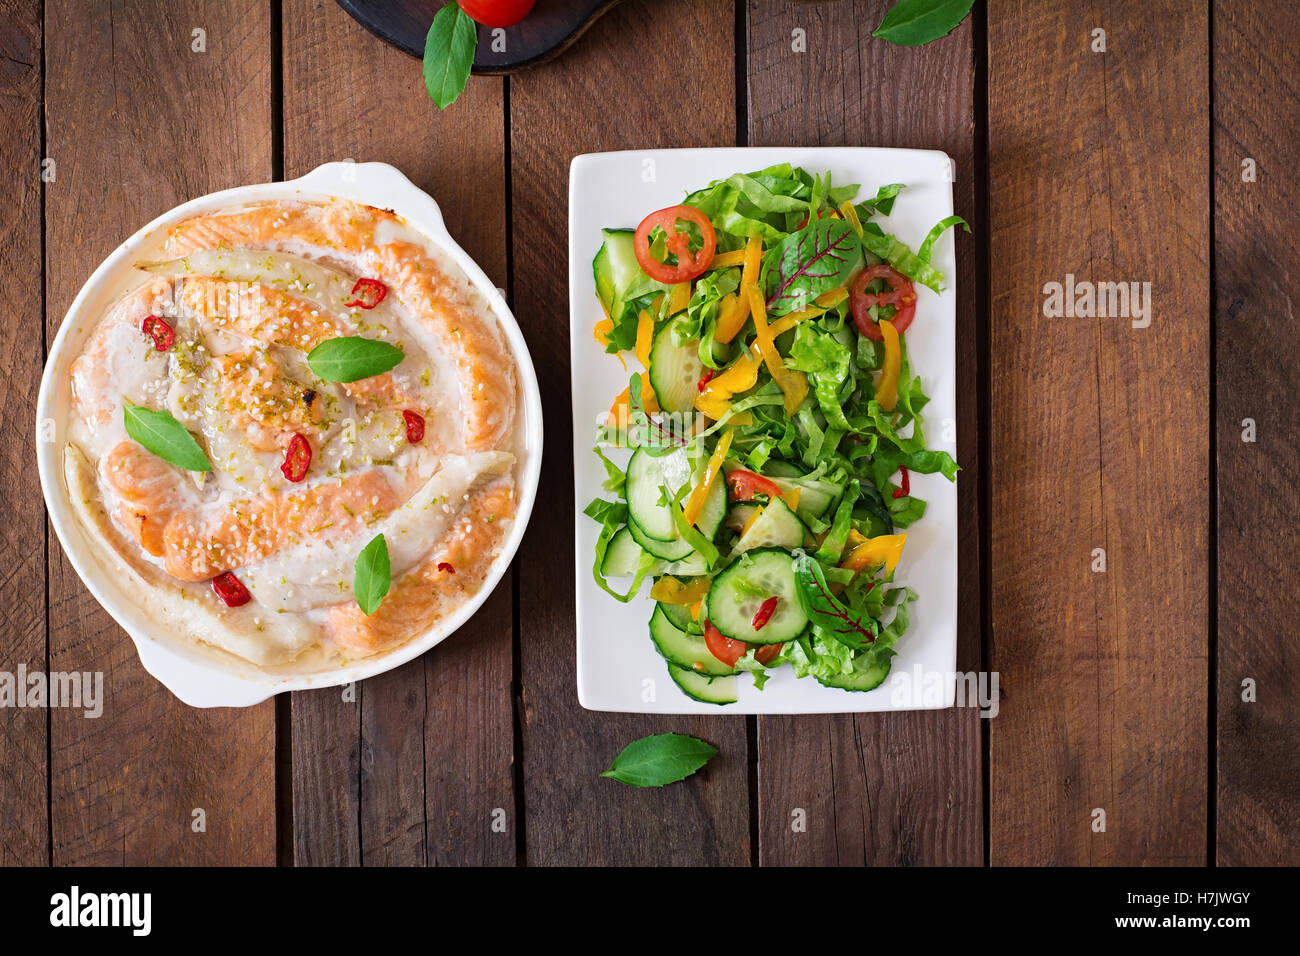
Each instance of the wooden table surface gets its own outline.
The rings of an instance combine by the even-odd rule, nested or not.
[[[915,49],[871,39],[888,1],[626,0],[554,62],[510,77],[473,77],[459,103],[440,115],[424,95],[417,62],[383,45],[328,0],[0,1],[0,172],[4,184],[0,257],[0,478],[8,518],[0,526],[0,670],[104,671],[106,707],[98,720],[64,709],[0,709],[0,864],[1260,864],[1300,862],[1300,651],[1296,642],[1300,440],[1296,317],[1300,8],[1258,0],[1095,2],[989,0],[949,38]],[[1001,712],[983,721],[975,709],[814,717],[655,717],[584,712],[575,698],[573,598],[572,529],[566,267],[567,170],[573,154],[604,149],[736,145],[895,145],[944,149],[956,160],[955,204],[975,232],[958,238],[961,670],[1000,673]],[[416,662],[359,685],[353,702],[334,689],[298,693],[243,710],[191,710],[142,670],[131,644],[80,584],[46,523],[30,440],[44,350],[89,272],[126,236],[173,205],[216,189],[300,175],[321,162],[346,158],[391,162],[439,200],[453,234],[508,293],[541,377],[549,439],[539,506],[512,572],[466,629]],[[707,737],[721,753],[698,777],[663,790],[634,790],[597,776],[630,739],[669,730]],[[1151,322],[1044,315],[1044,284],[1074,281],[1150,283]]]

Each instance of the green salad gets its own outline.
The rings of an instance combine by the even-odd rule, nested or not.
[[[615,600],[630,602],[651,578],[649,635],[677,686],[695,700],[724,705],[737,701],[737,675],[748,671],[760,690],[772,669],[789,664],[795,676],[849,691],[869,691],[885,681],[917,593],[892,581],[911,525],[924,517],[925,502],[910,493],[910,473],[938,473],[953,481],[959,468],[949,453],[927,449],[921,413],[929,400],[909,362],[904,332],[926,332],[925,315],[917,316],[917,284],[939,291],[944,278],[929,261],[935,240],[961,218],[944,218],[914,251],[878,224],[904,196],[896,183],[860,200],[858,188],[785,164],[711,183],[675,206],[649,213],[636,229],[607,228],[592,268],[604,316],[593,332],[608,353],[641,366],[613,403],[594,450],[606,470],[608,499],[594,499],[584,513],[601,524],[593,569],[596,583]]]

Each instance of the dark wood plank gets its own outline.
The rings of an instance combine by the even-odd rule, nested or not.
[[[513,783],[513,707],[511,693],[513,619],[509,575],[472,621],[428,655],[356,687],[352,703],[336,688],[293,695],[295,861],[301,864],[511,864],[516,856]],[[472,77],[462,98],[441,114],[425,96],[418,64],[368,34],[331,1],[291,0],[284,5],[284,162],[286,178],[302,175],[321,162],[344,159],[389,162],[438,199],[450,231],[496,282],[506,281],[503,80]],[[505,811],[506,830],[492,831],[493,811]]]
[[[34,410],[43,361],[41,336],[36,335],[33,323],[42,311],[41,182],[42,24],[38,5],[24,0],[0,1],[0,100],[4,105],[7,134],[0,139],[0,164],[7,201],[0,208],[0,297],[9,305],[0,326],[0,428],[9,437],[0,449],[0,482],[4,485],[7,515],[0,533],[0,561],[9,598],[0,612],[0,666],[16,679],[20,664],[30,672],[46,670],[45,556],[45,521],[40,489],[30,444],[36,432]],[[48,863],[48,777],[46,712],[40,708],[9,709],[0,721],[0,812],[0,865],[35,865]]]
[[[1295,79],[1300,72],[1300,19],[1275,4],[1256,1],[1214,4],[1215,354],[1218,519],[1217,858],[1220,865],[1300,865],[1300,749],[1295,745],[1300,718],[1300,658],[1295,651],[1294,624],[1300,617],[1300,598],[1293,583],[1300,556],[1300,484],[1300,426],[1294,413],[1294,388],[1300,379],[1295,290],[1287,277],[1300,274],[1300,244],[1286,220],[1300,202],[1294,171],[1300,161],[1295,132],[1300,126],[1300,102]],[[1243,442],[1246,418],[1255,421],[1256,442]],[[1255,182],[1243,182],[1243,161],[1253,159]],[[1246,679],[1255,681],[1255,702],[1242,700]]]
[[[991,855],[993,864],[1204,864],[1206,857],[1207,778],[1209,297],[1208,25],[1206,8],[1173,1],[1103,8],[1023,0],[990,5],[989,14],[989,111],[992,292],[991,310],[992,664],[1002,675],[1003,706],[991,726]],[[1134,328],[1129,318],[1045,317],[1045,283],[1066,283],[1068,273],[1079,281],[1149,282],[1153,304],[1150,327]],[[1094,29],[1105,30],[1106,52],[1092,52]],[[1106,572],[1092,571],[1096,548],[1106,551]],[[1105,811],[1105,832],[1094,832],[1094,810]]]
[[[267,4],[253,0],[205,3],[191,0],[162,6],[146,2],[84,4],[53,1],[45,5],[47,153],[57,164],[57,182],[46,186],[48,333],[52,338],[73,296],[96,265],[136,228],[180,202],[210,191],[269,178],[271,162],[270,108],[271,58]],[[270,702],[242,710],[195,710],[178,701],[140,667],[132,644],[86,591],[50,534],[50,668],[104,672],[105,709],[98,720],[64,709],[51,710],[53,860],[57,864],[271,864],[275,862],[274,707]],[[207,53],[191,53],[192,29],[206,29]],[[192,812],[205,810],[206,833],[192,832]]]
[[[510,78],[512,223],[515,302],[541,382],[547,431],[542,483],[545,505],[534,512],[518,568],[523,709],[523,767],[527,815],[527,861],[531,864],[743,864],[749,860],[746,723],[742,717],[655,717],[587,712],[578,705],[575,686],[572,546],[573,528],[566,230],[568,167],[576,153],[639,147],[731,145],[734,141],[733,9],[723,0],[686,4],[630,2],[619,5],[558,61]],[[598,776],[627,743],[646,734],[669,731],[697,734],[718,746],[721,752],[701,775],[663,790],[634,790]]]
[[[909,864],[976,865],[982,860],[983,827],[982,746],[977,709],[808,717],[760,717],[758,723],[760,843],[761,863],[776,865]],[[954,208],[981,233],[987,228],[974,217],[974,53],[970,20],[947,39],[919,48],[899,48],[869,36],[891,4],[885,0],[833,4],[748,2],[749,65],[748,105],[750,145],[850,145],[944,149],[955,161]],[[958,459],[963,468],[959,484],[959,670],[980,668],[978,349],[958,348]],[[958,342],[978,342],[976,241],[963,235],[957,242]],[[795,832],[791,825],[794,809],[805,810],[807,831]],[[808,52],[792,50],[795,29],[803,29]]]

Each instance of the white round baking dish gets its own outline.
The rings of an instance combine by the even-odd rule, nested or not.
[[[385,672],[419,656],[452,634],[477,611],[502,578],[521,542],[537,494],[543,441],[540,393],[533,365],[522,334],[502,294],[449,234],[436,201],[387,163],[326,163],[299,179],[229,189],[188,201],[154,220],[117,248],[95,271],[76,296],[50,348],[38,396],[36,445],[39,474],[49,517],[66,555],[89,591],[135,642],[143,667],[183,701],[197,707],[252,705],[280,692],[346,684]],[[455,260],[489,304],[501,326],[518,367],[521,400],[519,425],[518,510],[514,526],[480,591],[450,617],[426,633],[393,650],[338,669],[294,672],[292,665],[266,670],[181,635],[169,633],[121,586],[100,558],[73,510],[64,481],[62,460],[71,395],[68,370],[102,312],[123,290],[142,251],[156,242],[169,225],[195,215],[256,201],[343,198],[395,212]]]

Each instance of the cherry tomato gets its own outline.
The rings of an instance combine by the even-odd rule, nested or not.
[[[737,661],[747,653],[749,645],[744,642],[730,639],[723,636],[710,622],[704,621],[704,636],[706,645],[710,653],[722,663],[730,667],[734,667]]]
[[[916,295],[913,283],[886,263],[865,268],[858,274],[851,287],[851,307],[855,322],[860,332],[868,338],[878,342],[884,340],[877,324],[871,318],[868,311],[874,305],[890,305],[896,307],[895,315],[889,320],[899,333],[904,332],[910,324],[915,313]],[[883,279],[890,288],[887,292],[871,293],[866,291],[867,284],[876,279]]]
[[[765,477],[744,469],[736,469],[726,473],[727,484],[731,492],[732,499],[738,501],[749,501],[760,495],[766,496],[770,500],[780,496],[781,492],[777,485]]]
[[[646,274],[657,281],[667,284],[676,284],[692,280],[705,272],[713,260],[716,247],[716,233],[710,221],[700,210],[688,205],[678,205],[659,210],[648,215],[639,225],[634,236],[634,251],[639,264]],[[656,227],[661,227],[666,235],[665,243],[667,252],[677,257],[676,266],[654,259],[650,251],[650,237]],[[679,220],[699,227],[704,243],[693,255],[690,250],[691,234],[675,229]]]
[[[459,6],[472,20],[490,27],[510,27],[522,20],[533,8],[535,0],[458,0]]]
[[[746,654],[750,646],[747,642],[733,640],[725,637],[707,619],[704,623],[704,638],[709,652],[722,663],[733,668],[737,661]],[[766,664],[781,652],[782,644],[771,644],[758,647],[755,652],[755,658],[759,663]]]

